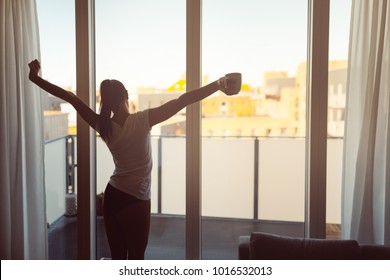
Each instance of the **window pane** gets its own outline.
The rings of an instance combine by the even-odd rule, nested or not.
[[[101,0],[96,0],[96,73],[97,89],[103,79],[116,79],[122,82],[128,90],[130,101],[130,108],[137,110],[143,110],[160,105],[176,97],[185,91],[185,30],[186,25],[185,16],[185,0],[140,0],[136,1],[120,0],[107,1]],[[185,259],[184,245],[185,229],[185,175],[184,171],[185,161],[185,129],[183,125],[185,121],[185,111],[163,123],[152,128],[153,169],[152,174],[152,219],[149,242],[145,257],[149,259]],[[102,192],[106,186],[113,169],[112,157],[104,144],[98,138],[97,165],[97,189],[98,193]],[[98,245],[98,258],[105,257],[110,257],[107,242],[104,238],[104,226],[97,233],[103,235],[100,239],[104,242]]]
[[[338,1],[332,0],[330,8],[329,56],[328,91],[328,119],[327,174],[327,203],[326,207],[327,233],[327,238],[332,239],[340,239],[341,221],[342,165],[344,128],[346,97],[346,90],[348,63],[349,30],[351,9],[351,0]]]
[[[45,146],[45,177],[48,232],[49,250],[49,259],[77,259],[77,189],[75,185],[75,138],[68,137],[69,126],[75,126],[75,112],[68,104],[57,98],[42,92],[43,96]],[[37,8],[39,24],[42,71],[43,78],[65,89],[75,92],[76,79],[75,62],[75,8],[73,0],[58,1],[46,0],[37,0]]]
[[[304,230],[305,127],[307,34],[307,0],[237,1],[203,0],[202,51],[202,67],[204,83],[210,82],[229,72],[241,72],[243,77],[241,93],[230,98],[219,92],[202,102],[202,203],[203,223],[202,227],[203,259],[237,259],[237,243],[239,235],[249,235],[251,231],[262,231],[293,236],[303,236]]]

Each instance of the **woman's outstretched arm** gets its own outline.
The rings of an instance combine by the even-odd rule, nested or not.
[[[151,127],[168,119],[177,113],[184,108],[192,104],[202,100],[217,91],[221,90],[229,95],[237,94],[239,90],[235,92],[234,88],[237,88],[238,81],[234,79],[225,77],[222,78],[207,85],[202,87],[185,93],[180,96],[176,99],[170,101],[160,106],[155,108],[149,109],[149,123]],[[241,80],[239,80],[239,87],[241,87]],[[230,91],[233,89],[233,92]]]
[[[198,89],[191,91],[185,93],[178,97],[177,99],[171,100],[158,107],[149,109],[149,122],[150,126],[152,126],[162,122],[168,119],[173,116],[185,107],[197,102],[207,97],[218,90],[218,85],[216,81],[212,83]]]
[[[38,60],[35,60],[28,64],[30,69],[29,75],[29,79],[34,83],[44,90],[53,95],[71,104],[85,121],[93,128],[96,129],[96,125],[98,121],[98,115],[73,93],[65,90],[45,80],[38,75],[40,68],[40,64]]]

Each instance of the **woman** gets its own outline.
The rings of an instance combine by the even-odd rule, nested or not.
[[[240,74],[227,75],[220,79],[201,88],[184,93],[176,99],[170,101],[158,107],[149,109],[132,114],[129,111],[128,94],[123,84],[116,80],[105,80],[100,84],[101,101],[99,115],[94,112],[75,95],[41,78],[38,74],[40,70],[40,62],[35,60],[28,64],[30,69],[29,79],[41,88],[49,93],[70,103],[87,123],[100,134],[112,154],[115,165],[115,169],[106,187],[104,199],[104,221],[112,259],[144,259],[144,254],[148,241],[150,222],[150,195],[152,160],[150,140],[150,133],[151,127],[168,119],[187,106],[203,99],[220,89],[228,95],[238,94],[241,86],[241,78]]]

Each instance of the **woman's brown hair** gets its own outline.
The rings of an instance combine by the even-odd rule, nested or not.
[[[100,105],[100,114],[99,121],[100,135],[104,141],[107,141],[112,133],[111,113],[117,111],[117,110],[121,102],[127,102],[128,96],[127,90],[122,83],[116,80],[112,80],[106,79],[101,82],[100,89],[101,100]]]

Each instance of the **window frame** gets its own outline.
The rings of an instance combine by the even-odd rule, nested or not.
[[[305,236],[309,238],[325,238],[326,232],[326,175],[327,115],[328,62],[329,28],[329,0],[309,0],[308,16],[309,20],[308,33],[308,54],[307,107],[306,170]],[[96,191],[96,137],[88,126],[78,118],[77,132],[78,136],[78,185],[84,187],[79,189],[78,198],[78,259],[96,259],[96,251],[95,197]],[[201,113],[200,102],[187,108],[186,167],[186,259],[201,259]],[[76,2],[76,47],[77,91],[81,99],[91,106],[95,100],[95,49],[94,26],[95,21],[94,0],[81,0]],[[202,0],[186,0],[187,41],[186,68],[188,90],[199,87],[201,83],[201,40]]]

